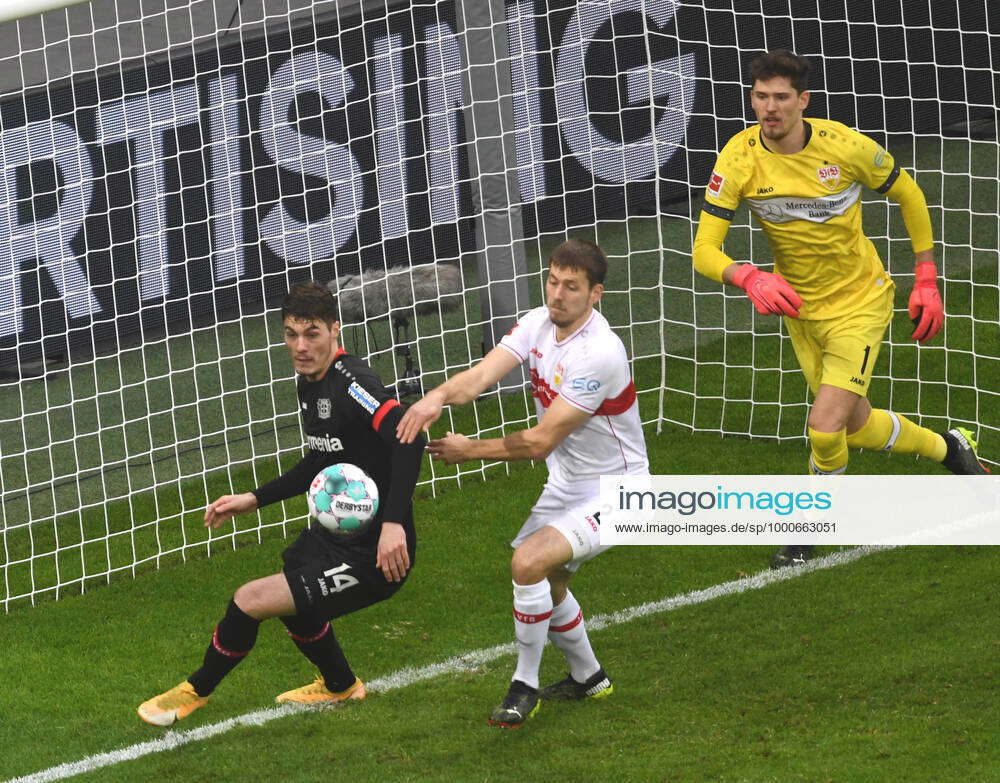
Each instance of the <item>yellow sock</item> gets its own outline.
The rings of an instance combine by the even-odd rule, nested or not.
[[[845,429],[835,432],[821,432],[809,427],[808,434],[811,447],[809,471],[814,474],[839,474],[845,471],[848,460],[848,447]]]
[[[947,446],[943,438],[938,434],[914,423],[902,415],[879,409],[873,409],[866,423],[856,432],[847,436],[847,444],[852,447],[876,450],[887,450],[900,453],[915,453],[941,463],[947,453]]]

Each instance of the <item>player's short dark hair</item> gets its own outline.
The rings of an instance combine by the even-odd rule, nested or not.
[[[788,79],[791,85],[800,94],[808,89],[808,78],[811,65],[807,59],[785,49],[777,49],[758,56],[751,61],[750,68],[750,79],[751,89],[758,80],[767,81],[776,77],[784,77]]]
[[[334,322],[339,321],[339,308],[337,300],[327,287],[316,281],[310,281],[293,284],[282,301],[281,316],[283,321],[290,316],[294,319],[307,321],[314,320],[322,321],[331,327]]]
[[[549,256],[549,265],[568,269],[585,271],[591,288],[596,284],[604,282],[608,268],[608,260],[604,253],[599,246],[589,241],[580,239],[569,239],[558,246]]]

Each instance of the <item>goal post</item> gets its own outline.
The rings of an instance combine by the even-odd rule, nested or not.
[[[937,428],[958,423],[976,427],[990,462],[1000,453],[1000,159],[996,139],[998,73],[986,0],[851,0],[763,14],[758,0],[713,3],[666,0],[351,0],[163,0],[93,0],[0,23],[0,526],[0,598],[7,609],[245,542],[281,537],[302,524],[306,504],[289,500],[207,535],[200,522],[206,503],[223,493],[247,490],[295,464],[302,446],[292,374],[273,309],[291,282],[311,278],[337,282],[361,274],[384,281],[386,307],[355,299],[343,342],[403,393],[429,387],[476,361],[518,313],[542,302],[545,258],[567,235],[595,239],[611,259],[602,310],[627,347],[648,437],[675,437],[683,430],[783,440],[798,450],[804,431],[808,394],[779,322],[756,315],[742,294],[698,277],[689,260],[703,189],[720,146],[749,121],[744,66],[760,50],[789,46],[814,64],[812,113],[856,127],[886,145],[923,187],[931,209],[948,320],[942,338],[918,348],[905,312],[914,263],[898,208],[871,192],[864,197],[865,226],[897,284],[896,315],[876,367],[872,400]],[[488,438],[528,424],[534,412],[530,392],[515,377],[512,391],[446,414],[445,426]],[[433,295],[415,285],[408,305],[392,305],[397,268],[448,265],[458,289]],[[742,211],[733,223],[726,249],[735,259],[771,263],[764,239]],[[423,479],[432,491],[492,466],[469,465],[457,470],[429,464]]]

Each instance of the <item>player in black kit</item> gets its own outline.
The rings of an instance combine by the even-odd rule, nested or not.
[[[283,553],[283,572],[249,582],[237,589],[206,650],[202,666],[181,684],[141,704],[137,712],[144,721],[165,727],[205,705],[212,690],[253,648],[261,620],[279,616],[297,647],[319,669],[320,677],[310,684],[278,695],[277,702],[314,703],[364,699],[365,685],[354,675],[328,621],[391,597],[404,583],[416,554],[411,502],[426,441],[402,445],[394,434],[404,409],[365,362],[339,348],[340,323],[336,299],[318,282],[294,284],[282,304],[284,336],[298,378],[297,391],[307,449],[305,457],[288,472],[248,493],[218,497],[205,511],[205,525],[215,528],[229,518],[306,492],[314,476],[325,467],[342,462],[353,463],[367,472],[378,486],[381,503],[375,522],[355,537],[336,537],[314,521]]]

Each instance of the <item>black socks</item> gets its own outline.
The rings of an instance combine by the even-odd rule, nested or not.
[[[297,647],[319,670],[324,679],[327,689],[333,692],[342,692],[353,685],[356,678],[334,634],[330,622],[308,615],[294,615],[280,618]]]
[[[187,678],[200,697],[208,696],[228,673],[252,650],[256,640],[260,622],[243,612],[231,599],[226,613],[215,629],[212,640],[205,653],[202,667]]]

